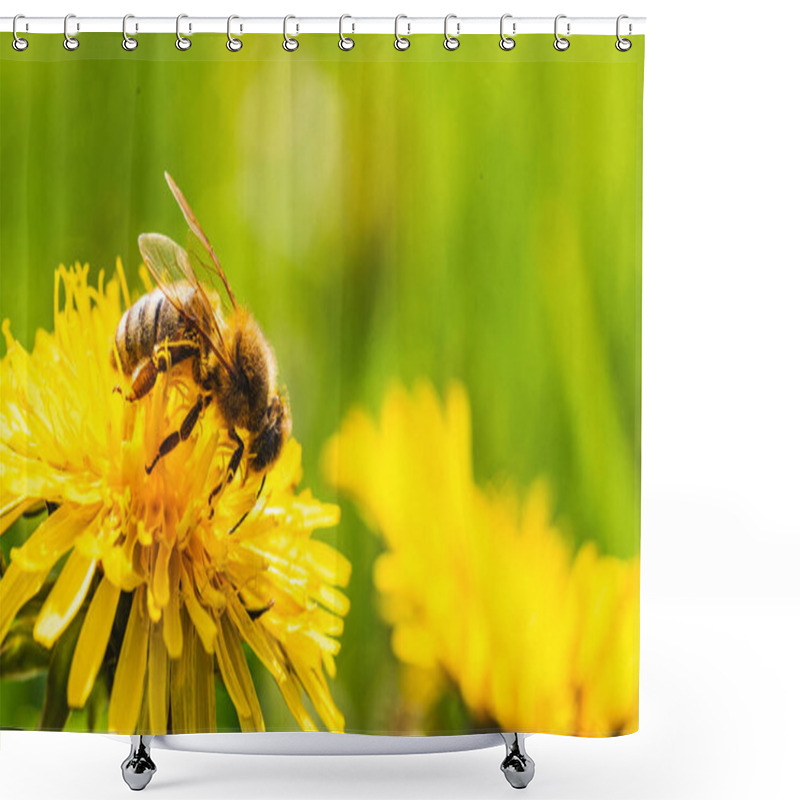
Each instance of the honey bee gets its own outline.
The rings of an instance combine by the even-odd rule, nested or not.
[[[190,229],[189,252],[162,234],[148,233],[139,235],[139,249],[156,287],[124,312],[116,328],[111,358],[131,380],[126,399],[134,403],[152,391],[158,375],[183,362],[190,362],[192,378],[199,389],[198,398],[179,426],[164,439],[146,470],[149,475],[158,462],[189,436],[208,405],[215,403],[234,447],[225,476],[209,497],[209,504],[236,473],[247,449],[246,468],[260,474],[275,461],[291,432],[291,416],[287,396],[277,383],[277,365],[274,352],[251,313],[239,306],[215,252],[179,188],[168,173],[164,175]],[[210,281],[210,285],[198,280],[197,271]],[[214,289],[215,284],[221,284],[221,292]]]

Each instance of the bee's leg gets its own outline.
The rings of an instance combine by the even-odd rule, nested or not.
[[[215,497],[221,492],[225,485],[232,481],[241,461],[244,451],[244,442],[232,427],[228,432],[230,439],[236,443],[236,447],[229,462],[225,477],[212,491],[209,496],[208,502],[211,506]]]
[[[151,357],[139,364],[135,369],[132,376],[131,389],[126,395],[126,400],[131,401],[139,400],[150,392],[155,385],[158,374],[166,371],[173,365],[199,354],[200,349],[197,343],[191,340],[180,340],[172,342],[167,341],[160,344],[156,347]]]
[[[153,359],[149,359],[140,363],[135,369],[132,376],[131,388],[124,397],[127,401],[132,402],[142,398],[152,389],[155,384],[158,373],[158,371]]]
[[[184,441],[189,437],[201,414],[212,400],[212,394],[199,395],[197,401],[187,414],[182,423],[180,429],[169,434],[161,443],[158,453],[152,463],[146,467],[147,475],[151,473],[153,469],[160,459],[166,455],[177,446],[179,442]]]

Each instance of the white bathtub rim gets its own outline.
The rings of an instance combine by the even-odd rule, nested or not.
[[[379,755],[439,753],[468,751],[500,746],[505,742],[499,733],[426,736],[383,735],[318,732],[265,732],[248,733],[234,732],[230,733],[208,733],[157,735],[152,738],[151,748],[167,750],[210,753],[250,755]]]

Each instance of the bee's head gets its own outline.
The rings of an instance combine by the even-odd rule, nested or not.
[[[291,434],[291,417],[288,402],[284,396],[277,395],[272,398],[268,411],[263,420],[263,425],[250,442],[250,464],[256,472],[262,471],[276,460],[281,451],[284,444]]]

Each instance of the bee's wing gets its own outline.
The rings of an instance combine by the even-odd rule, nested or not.
[[[224,288],[224,292],[220,292],[220,297],[224,305],[235,309],[237,305],[233,292],[211,244],[180,189],[169,174],[165,172],[165,178],[171,190],[183,213],[185,219],[191,231],[188,250],[193,263],[207,272],[210,277],[212,284],[221,283]],[[210,259],[211,263],[206,260],[205,255]]]
[[[138,239],[140,251],[148,270],[159,288],[168,300],[182,316],[191,322],[226,368],[231,369],[231,360],[226,347],[219,323],[216,309],[210,300],[207,291],[198,280],[185,250],[168,237],[155,233],[140,234]],[[185,296],[179,290],[179,284],[188,282],[194,288],[195,294],[203,308],[203,314],[198,313],[198,308],[188,305],[185,301]]]
[[[227,318],[236,308],[235,300],[227,287],[227,282],[219,277],[221,273],[209,262],[208,251],[194,232],[190,230],[187,235],[186,248],[186,253],[190,266],[195,274],[202,277],[203,283],[213,289],[220,302],[223,314]]]

